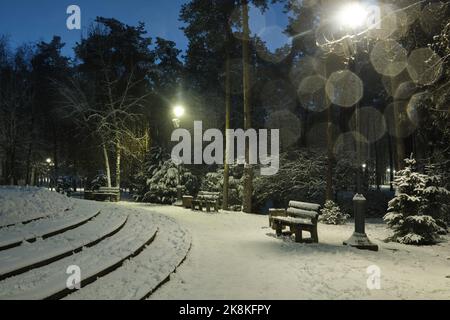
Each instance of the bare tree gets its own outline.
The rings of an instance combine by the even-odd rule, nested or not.
[[[150,94],[150,91],[139,96],[134,96],[131,92],[133,88],[139,84],[141,80],[134,81],[134,75],[132,72],[128,77],[124,90],[119,90],[118,85],[119,81],[111,79],[106,69],[102,86],[108,101],[104,104],[98,101],[92,93],[92,84],[88,83],[82,85],[79,80],[73,80],[67,85],[59,83],[58,85],[60,94],[63,99],[63,104],[68,111],[67,117],[75,120],[76,124],[100,141],[99,147],[103,150],[104,164],[108,182],[108,186],[112,186],[111,169],[109,156],[110,150],[114,150],[115,156],[115,186],[120,188],[121,182],[122,154],[134,156],[132,151],[141,148],[148,148],[148,132],[138,132],[134,124],[142,118],[141,114],[134,112],[139,107],[144,107],[143,103]]]

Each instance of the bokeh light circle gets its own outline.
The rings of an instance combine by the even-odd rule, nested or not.
[[[430,35],[434,35],[440,33],[443,20],[445,17],[446,10],[445,9],[445,4],[442,2],[435,2],[433,3],[428,3],[422,10],[420,17],[420,26],[424,32]]]
[[[416,83],[420,85],[430,85],[437,81],[442,74],[443,66],[443,62],[440,56],[436,53],[430,48],[420,48],[413,51],[410,55],[408,59],[408,65],[407,69],[410,76],[412,80]]]
[[[299,99],[301,103],[303,108],[312,111],[317,112],[321,112],[328,108],[331,103],[327,96],[325,91],[326,83],[326,79],[319,75],[314,75],[306,77],[302,80],[297,91]]]
[[[402,100],[410,99],[417,89],[417,85],[412,81],[405,81],[399,85],[394,95],[395,99]]]
[[[373,143],[379,140],[384,137],[387,132],[387,124],[384,115],[379,111],[373,107],[364,107],[359,109],[360,125],[360,136],[364,137],[363,142]],[[355,111],[349,123],[350,128],[356,131],[356,127],[357,115]]]
[[[281,147],[285,148],[297,143],[301,136],[301,132],[302,124],[298,117],[295,114],[288,110],[281,110],[270,113],[267,117],[266,124],[267,129],[280,129],[280,137]]]
[[[389,134],[393,137],[402,138],[406,138],[416,131],[417,125],[413,122],[411,120],[408,115],[407,110],[409,102],[407,101],[396,101],[396,102],[389,104],[386,108],[384,112]]]
[[[381,21],[378,27],[370,29],[367,33],[367,37],[374,39],[386,40],[392,36],[399,28],[398,13],[397,15],[398,9],[394,5],[386,4],[380,4],[380,13]]]
[[[377,42],[371,52],[370,56],[370,60],[376,71],[381,74],[387,76],[394,77],[398,75],[406,68],[408,64],[407,59],[407,51],[399,43],[394,40],[390,40],[380,41]]]
[[[354,73],[350,71],[346,70],[338,71],[331,74],[331,75],[328,79],[326,86],[326,93],[331,102],[336,105],[344,107],[350,107],[355,105],[362,99],[363,95],[364,88],[362,80]]]

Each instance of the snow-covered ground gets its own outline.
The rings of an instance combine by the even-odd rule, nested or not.
[[[13,243],[14,247],[0,250],[0,276],[7,275],[0,283],[0,299],[63,297],[71,299],[180,299],[372,299],[450,299],[450,247],[447,236],[438,246],[416,247],[382,242],[390,233],[380,221],[367,221],[367,232],[372,241],[380,246],[380,252],[361,251],[343,246],[342,242],[350,237],[353,231],[353,223],[343,226],[319,225],[320,244],[298,244],[287,238],[277,239],[273,230],[268,227],[268,218],[264,216],[225,212],[217,214],[197,212],[176,207],[122,202],[118,204],[100,203],[65,198],[55,193],[33,189],[1,188],[1,199],[8,199],[7,206],[0,202],[0,209],[7,214],[0,216],[0,226],[41,217],[45,218],[28,224],[0,229],[0,243]],[[65,289],[66,270],[69,265],[78,265],[88,281],[80,290],[70,295]],[[381,273],[381,289],[369,290],[367,268],[376,265]],[[17,239],[29,240],[34,238],[35,242],[17,245]],[[20,203],[32,209],[28,212],[20,208]],[[170,281],[160,286],[169,276]],[[90,248],[79,248],[87,244]],[[15,216],[14,206],[18,208]],[[54,255],[61,255],[55,260]]]
[[[190,233],[169,217],[153,212],[137,210],[108,203],[100,203],[81,200],[67,199],[74,206],[69,210],[60,207],[62,211],[25,224],[20,223],[9,227],[0,227],[0,273],[0,299],[45,299],[49,298],[90,299],[143,299],[155,291],[163,282],[167,280],[185,258],[191,246]],[[68,270],[74,267],[80,269],[81,290],[77,291],[68,290],[67,285],[71,275]],[[20,192],[14,189],[4,189],[3,193],[9,193],[6,197],[12,202],[21,197],[28,198],[37,190],[24,189]],[[37,215],[28,215],[22,212],[15,218],[12,210],[8,220],[26,221]],[[60,196],[55,193],[44,195],[50,200],[53,196],[57,204]],[[52,208],[52,212],[59,212],[57,207]]]
[[[319,225],[320,244],[298,244],[289,239],[276,239],[273,231],[268,226],[268,217],[235,213],[208,214],[170,207],[158,207],[134,203],[133,208],[141,208],[141,212],[156,211],[174,218],[191,232],[193,240],[191,251],[186,260],[169,282],[152,295],[152,299],[339,299],[450,299],[450,246],[447,238],[440,245],[429,247],[415,247],[382,242],[390,233],[380,221],[368,221],[368,236],[381,247],[379,252],[362,251],[343,246],[342,242],[350,237],[353,231],[353,223],[343,226]],[[381,270],[381,290],[371,290],[367,289],[367,267],[377,265]]]
[[[0,227],[14,224],[57,214],[61,214],[72,208],[74,204],[73,200],[66,197],[66,196],[55,193],[43,188],[29,187],[0,187]]]

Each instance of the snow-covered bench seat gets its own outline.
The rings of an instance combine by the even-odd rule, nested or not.
[[[271,214],[269,218],[271,226],[276,232],[277,236],[281,236],[284,227],[289,227],[291,231],[295,236],[296,242],[300,243],[303,242],[302,231],[310,232],[312,240],[315,244],[319,242],[317,227],[320,205],[316,204],[293,201],[291,201],[285,215],[284,216],[279,214],[279,210],[273,210],[272,213],[278,214],[275,216]]]
[[[97,190],[87,191],[85,191],[85,199],[88,200],[102,201],[109,200],[112,202],[116,202],[120,201],[120,188],[114,187],[101,187]]]
[[[200,191],[197,197],[192,202],[192,210],[198,210],[202,211],[204,207],[208,211],[206,212],[210,212],[213,207],[214,211],[219,212],[220,202],[220,193],[216,192],[212,192]]]

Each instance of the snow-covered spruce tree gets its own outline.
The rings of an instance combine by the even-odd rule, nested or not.
[[[178,176],[179,171],[181,174],[181,185],[183,188],[183,194],[188,195],[193,195],[198,192],[200,180],[189,170],[187,166],[181,165],[179,169],[170,158],[170,154],[166,152],[160,147],[155,147],[150,149],[141,168],[137,169],[138,173],[133,178],[134,197],[137,202],[145,202],[167,204],[173,204],[176,200],[177,196]]]
[[[438,234],[441,229],[432,216],[424,212],[423,209],[427,203],[427,195],[424,191],[427,187],[427,182],[429,182],[427,175],[417,172],[416,167],[416,162],[413,158],[405,160],[406,166],[404,170],[399,171],[395,179],[394,184],[397,189],[395,198],[389,202],[388,212],[384,218],[385,221],[394,232],[394,235],[389,240],[411,245],[422,245],[435,244],[440,236]]]
[[[229,206],[235,208],[242,203],[242,195],[243,189],[242,180],[240,177],[242,174],[240,168],[236,165],[230,165],[229,184]],[[216,171],[207,173],[203,179],[201,185],[200,190],[205,191],[223,193],[224,170],[220,168]]]
[[[142,201],[145,202],[165,204],[173,204],[177,199],[178,175],[180,171],[181,183],[184,194],[194,194],[198,188],[199,182],[196,176],[195,176],[187,169],[183,165],[179,168],[174,164],[172,160],[167,160],[162,165],[153,175],[152,177],[147,180],[148,192],[143,197]]]
[[[335,202],[331,201],[326,201],[325,206],[321,211],[321,215],[319,219],[319,221],[325,224],[332,225],[344,225],[349,217],[350,216],[342,212],[340,208]]]
[[[444,187],[444,183],[438,169],[435,165],[429,165],[426,169],[426,184],[423,193],[427,201],[422,205],[421,210],[424,214],[430,214],[436,221],[441,230],[438,232],[443,235],[448,233],[448,224],[450,220],[450,208],[449,204],[450,196],[450,192]]]

